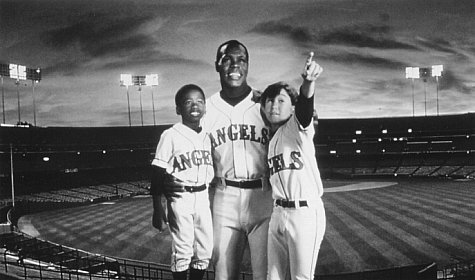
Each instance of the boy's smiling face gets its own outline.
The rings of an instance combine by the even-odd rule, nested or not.
[[[201,119],[206,112],[206,108],[205,97],[200,91],[196,90],[191,90],[185,94],[181,101],[179,106],[177,106],[176,110],[177,114],[182,116],[182,120],[183,124],[192,127],[196,127],[196,125],[199,125]]]

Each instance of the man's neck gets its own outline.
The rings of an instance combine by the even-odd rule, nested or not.
[[[220,92],[220,95],[223,100],[232,106],[236,105],[246,98],[251,91],[251,87],[247,85],[245,85],[245,86],[233,88],[227,87],[226,89],[224,86]]]

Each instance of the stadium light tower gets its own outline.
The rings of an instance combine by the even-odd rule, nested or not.
[[[443,65],[433,65],[432,68],[432,77],[435,77],[436,79],[437,100],[437,116],[439,116],[439,79],[442,75],[443,67]]]
[[[128,90],[129,86],[135,85],[134,84],[132,81],[132,75],[130,74],[121,74],[120,77],[120,85],[126,87],[127,91],[128,110],[129,126],[130,128],[131,124],[131,119],[130,106],[129,89]]]
[[[415,115],[415,107],[414,88],[414,79],[416,79],[420,78],[420,76],[419,67],[406,67],[406,79],[411,79],[412,83],[412,102],[413,114],[413,118]]]
[[[158,86],[158,74],[150,74],[145,76],[145,84],[152,87],[151,88],[152,104],[153,113],[154,127],[156,124],[155,112],[154,99],[154,95],[153,88],[154,86]]]

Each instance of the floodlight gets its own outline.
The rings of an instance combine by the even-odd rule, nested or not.
[[[18,76],[20,80],[26,80],[26,66],[20,65],[18,65]]]
[[[132,76],[132,81],[134,85],[139,86],[139,92],[141,90],[140,86],[146,85],[145,84],[145,76]]]
[[[443,69],[443,65],[433,65],[432,68],[432,77],[440,77],[442,74]]]
[[[406,67],[406,78],[411,79],[416,79],[420,78],[420,72],[419,67]]]
[[[145,84],[148,86],[158,86],[158,74],[150,74],[145,76]]]
[[[18,78],[18,65],[16,64],[9,64],[9,74],[11,78]]]
[[[4,77],[2,76],[8,77],[9,75],[9,70],[10,72],[9,65],[7,64],[0,64],[0,76]]]
[[[420,68],[419,69],[419,74],[421,78],[424,78],[424,81],[431,76],[431,68],[426,67],[422,67]]]
[[[132,79],[132,75],[130,74],[121,74],[120,77],[120,82],[121,86],[126,86],[126,87],[134,85],[133,84]]]

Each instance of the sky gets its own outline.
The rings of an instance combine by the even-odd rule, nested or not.
[[[437,115],[437,103],[440,115],[475,112],[475,0],[323,0],[251,1],[155,0],[0,0],[0,63],[24,65],[29,68],[41,68],[42,80],[33,87],[31,80],[23,81],[17,86],[14,79],[4,76],[3,87],[5,123],[16,124],[19,120],[34,123],[34,115],[38,126],[129,126],[127,89],[120,86],[120,73],[136,75],[159,74],[158,87],[128,87],[132,125],[172,124],[180,120],[175,111],[174,95],[181,86],[191,83],[201,86],[208,97],[220,90],[219,77],[214,67],[216,49],[224,40],[237,39],[247,46],[250,58],[248,80],[252,87],[262,90],[271,83],[284,80],[297,88],[301,83],[300,73],[309,51],[314,51],[316,61],[325,69],[317,82],[315,105],[319,118],[362,118]],[[434,79],[405,79],[405,67],[428,67],[444,64],[444,71],[438,81]]]

